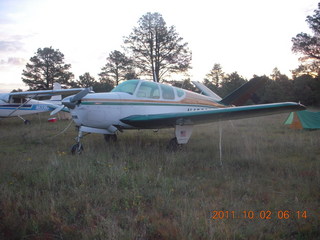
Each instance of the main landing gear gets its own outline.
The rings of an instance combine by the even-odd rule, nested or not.
[[[117,135],[115,134],[104,134],[104,138],[107,143],[116,142],[117,140]]]
[[[27,125],[31,124],[31,122],[29,120],[25,119],[18,115],[18,116],[22,121],[23,119],[24,124]]]
[[[175,137],[170,140],[168,145],[167,146],[167,150],[172,151],[176,151],[180,149],[183,144],[186,144],[191,136],[193,128],[193,125],[176,125],[175,128]]]
[[[114,129],[100,129],[82,126],[79,129],[78,135],[76,138],[76,144],[72,145],[71,152],[73,155],[77,153],[77,154],[81,154],[84,149],[82,144],[81,143],[81,139],[84,137],[83,132],[87,132],[87,134],[94,133],[99,133],[104,135],[104,138],[106,142],[115,142],[117,141],[116,128]],[[167,147],[168,150],[173,151],[180,149],[182,144],[186,144],[191,136],[192,132],[193,125],[176,125],[175,128],[175,137],[169,141],[169,143]]]
[[[179,144],[176,137],[172,138],[169,142],[167,146],[167,150],[170,151],[172,151],[173,152],[181,149],[182,144]]]

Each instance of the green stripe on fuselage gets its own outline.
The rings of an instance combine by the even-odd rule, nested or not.
[[[189,104],[172,103],[168,103],[146,102],[83,102],[80,104],[85,105],[97,105],[95,106],[104,105],[126,105],[133,106],[131,105],[146,106],[179,106],[179,107],[183,106],[187,107],[191,107],[196,108],[194,107],[203,108],[208,108],[215,109],[216,107],[208,105]]]

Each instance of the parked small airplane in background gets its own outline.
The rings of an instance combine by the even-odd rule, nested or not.
[[[60,83],[54,83],[54,87],[53,90],[27,91],[23,92],[3,93],[0,94],[0,118],[17,117],[21,118],[24,122],[26,124],[30,123],[30,121],[23,118],[20,116],[26,115],[43,112],[51,111],[61,106],[61,95],[71,95],[79,92],[85,89],[82,88],[62,89]],[[41,101],[33,99],[35,98],[44,96],[52,96],[50,100],[43,100]]]
[[[249,98],[254,91],[263,84],[262,79],[253,79],[222,99],[216,94],[199,82],[192,82],[201,90],[202,94],[193,92],[167,85],[143,80],[129,80],[122,83],[116,87],[110,92],[106,93],[90,93],[91,89],[88,88],[73,96],[70,96],[62,100],[63,105],[69,108],[74,121],[79,128],[79,131],[76,144],[72,148],[72,153],[81,153],[83,149],[81,141],[84,132],[104,134],[106,141],[111,140],[116,140],[117,136],[116,133],[125,129],[144,129],[175,128],[175,137],[169,143],[169,148],[174,148],[182,144],[186,144],[191,136],[193,127],[196,124],[225,120],[246,118],[294,111],[305,110],[304,106],[298,103],[288,102],[243,106],[234,106],[240,105]],[[56,109],[52,114],[58,113],[59,109]]]

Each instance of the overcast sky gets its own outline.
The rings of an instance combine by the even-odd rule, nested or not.
[[[175,25],[177,31],[184,41],[189,43],[189,47],[192,52],[192,68],[190,75],[192,80],[202,80],[211,69],[215,63],[220,63],[225,73],[231,73],[236,71],[245,78],[249,79],[254,75],[270,75],[275,67],[291,78],[290,70],[294,69],[299,66],[298,56],[293,54],[291,50],[292,45],[291,38],[302,32],[311,32],[305,20],[307,15],[312,15],[317,6],[318,1],[312,0],[212,0],[163,0],[159,1],[149,0],[119,0],[115,1],[101,0],[0,0],[0,91],[10,91],[14,88],[28,89],[21,80],[21,74],[30,58],[35,55],[38,48],[51,47],[60,50],[65,56],[65,63],[71,64],[71,70],[75,75],[76,79],[87,71],[98,80],[97,75],[105,64],[107,57],[112,50],[122,50],[123,37],[129,35],[141,16],[149,12],[158,12],[162,15],[168,26]]]

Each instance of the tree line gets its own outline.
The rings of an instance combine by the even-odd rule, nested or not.
[[[261,76],[254,75],[252,79],[256,78],[260,78],[265,81],[265,85],[252,97],[251,101],[254,103],[269,103],[290,101],[299,102],[306,105],[320,105],[320,80],[318,76],[313,76],[309,74],[302,74],[297,76],[293,76],[293,79],[289,79],[286,75],[281,73],[278,68],[274,68],[269,77],[265,75]],[[222,97],[224,97],[248,81],[236,72],[229,74],[224,73],[220,64],[215,64],[209,74],[207,74],[204,80],[204,84],[212,90]]]
[[[51,89],[54,82],[58,82],[67,87],[85,87],[92,86],[96,92],[109,91],[122,81],[138,78],[166,82],[176,86],[195,91],[194,87],[186,74],[191,67],[191,58],[192,54],[188,47],[188,43],[183,41],[183,38],[178,35],[174,26],[168,27],[160,13],[147,13],[139,19],[138,24],[124,40],[123,51],[117,50],[112,51],[106,59],[106,64],[102,67],[97,81],[88,71],[75,80],[74,75],[70,70],[72,65],[64,63],[64,55],[59,50],[48,47],[37,50],[35,56],[31,57],[22,73],[22,81],[29,86],[29,90]],[[292,39],[292,51],[300,55],[301,66],[291,72],[294,76],[290,79],[275,68],[270,76],[253,76],[253,78],[265,78],[266,85],[252,101],[262,103],[285,101],[296,101],[308,105],[320,105],[320,83],[319,74],[320,48],[319,44],[320,22],[320,2],[313,16],[308,16],[306,20],[314,35],[300,33]],[[215,63],[212,68],[203,80],[204,84],[218,94],[223,97],[243,84],[248,81],[236,72],[228,74],[224,73],[222,67],[219,63]],[[184,80],[177,81],[173,80],[177,74],[186,76]]]

